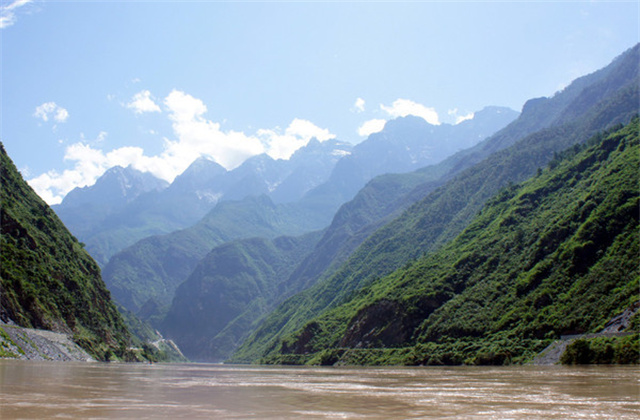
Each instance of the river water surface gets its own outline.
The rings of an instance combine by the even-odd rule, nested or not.
[[[196,364],[118,364],[20,361],[0,360],[0,418],[173,418],[244,419],[529,419],[640,419],[640,368],[634,367],[601,366],[595,367],[543,367],[357,368],[326,368],[239,366]]]

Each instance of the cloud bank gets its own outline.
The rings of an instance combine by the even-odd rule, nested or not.
[[[163,99],[163,109],[154,101],[150,91],[141,91],[125,106],[137,114],[145,112],[164,112],[171,123],[173,139],[164,138],[162,152],[149,157],[141,147],[122,147],[106,152],[80,141],[66,147],[64,160],[72,163],[72,168],[61,172],[51,171],[29,180],[30,184],[48,204],[59,204],[65,195],[74,188],[92,185],[105,171],[114,166],[131,166],[143,172],[150,172],[155,176],[170,182],[187,168],[193,161],[202,156],[208,157],[230,170],[240,165],[249,157],[264,153],[275,159],[288,159],[295,151],[304,146],[315,136],[320,142],[336,137],[327,130],[319,127],[307,120],[296,118],[283,130],[277,127],[272,129],[260,129],[252,136],[242,132],[222,129],[221,124],[205,118],[207,107],[201,100],[179,90],[173,90]],[[43,104],[44,108],[40,116],[45,122],[51,116],[55,117],[59,107]],[[101,141],[106,138],[106,133],[100,134]]]

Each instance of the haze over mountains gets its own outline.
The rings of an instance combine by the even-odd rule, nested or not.
[[[194,224],[220,201],[241,199],[246,197],[264,194],[271,195],[278,202],[292,201],[326,180],[337,160],[351,151],[351,145],[331,140],[320,142],[313,140],[305,147],[299,150],[288,160],[275,160],[266,155],[253,156],[231,172],[216,163],[205,158],[198,159],[176,178],[171,185],[131,168],[122,169],[115,168],[108,171],[93,186],[72,190],[61,204],[53,207],[60,216],[83,241],[94,257],[103,265],[118,251],[142,238],[156,234],[168,233]]]
[[[581,78],[553,97],[536,99],[525,104],[521,116],[507,127],[474,148],[454,156],[441,164],[417,172],[442,174],[447,182],[437,189],[438,183],[428,182],[417,188],[424,196],[399,216],[377,230],[368,230],[366,239],[338,269],[331,269],[313,286],[283,303],[270,314],[239,350],[234,361],[309,361],[309,356],[337,344],[314,336],[323,337],[349,324],[361,330],[360,335],[375,336],[399,327],[394,320],[401,322],[401,312],[407,310],[406,302],[391,302],[379,312],[367,315],[368,320],[341,318],[339,322],[320,320],[323,315],[385,282],[385,276],[407,264],[405,270],[413,266],[412,261],[435,251],[456,237],[474,218],[488,199],[510,184],[521,182],[535,174],[561,151],[574,144],[584,142],[598,132],[619,123],[627,123],[638,114],[640,54],[637,45],[602,70]],[[416,293],[422,297],[408,307],[427,305],[412,325],[416,327],[434,310],[462,291],[456,288],[432,302],[433,296],[421,296],[422,284],[401,289],[408,297]],[[410,325],[406,335],[398,341],[374,341],[364,347],[391,347],[402,345],[410,347],[415,344]],[[639,281],[636,271],[627,273],[616,279],[627,290]],[[607,314],[613,316],[631,302],[623,300]],[[620,220],[621,224],[637,225],[637,211],[634,220]],[[359,340],[338,346],[361,347]],[[587,320],[578,328],[589,331]],[[292,359],[279,358],[292,353]],[[467,270],[476,269],[471,264]]]
[[[275,160],[266,155],[254,156],[232,171],[201,157],[170,185],[130,168],[111,168],[92,186],[72,191],[55,210],[81,243],[72,247],[79,253],[84,245],[103,267],[102,276],[115,301],[174,340],[191,360],[282,363],[391,363],[416,364],[503,363],[526,360],[559,334],[597,331],[608,319],[635,305],[638,277],[637,260],[638,198],[637,184],[630,181],[637,166],[640,47],[635,45],[602,70],[580,78],[552,97],[528,100],[520,114],[507,108],[489,107],[475,113],[474,118],[455,125],[433,125],[412,115],[387,122],[385,129],[354,146],[334,140],[309,142],[288,160]],[[568,317],[585,301],[585,318]],[[598,308],[596,294],[611,294]],[[611,266],[625,267],[600,276]],[[482,310],[500,306],[500,313]]]
[[[163,188],[163,181],[150,182],[150,174],[143,175],[130,167],[124,171],[113,169],[109,171],[92,186],[74,190],[67,195],[61,204],[53,207],[70,229],[86,243],[88,249],[101,265],[105,265],[112,255],[142,238],[156,234],[168,233],[192,225],[200,219],[220,201],[239,200],[249,196],[268,195],[276,203],[286,203],[302,200],[311,212],[323,215],[327,223],[335,209],[352,195],[375,175],[390,172],[403,172],[437,161],[450,154],[482,139],[515,118],[516,113],[506,108],[490,107],[481,111],[472,119],[453,126],[447,124],[432,126],[419,117],[410,117],[390,122],[383,132],[375,134],[356,146],[334,140],[318,141],[314,139],[293,154],[289,160],[274,159],[265,154],[250,158],[237,168],[229,171],[211,160],[201,158],[196,161],[167,188]],[[113,170],[120,174],[119,178],[114,177]]]

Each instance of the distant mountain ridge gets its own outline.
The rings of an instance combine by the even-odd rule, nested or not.
[[[315,203],[322,201],[335,203],[335,208],[352,198],[365,184],[376,176],[391,173],[404,173],[439,162],[454,153],[477,143],[504,127],[514,120],[520,114],[508,108],[491,106],[475,113],[474,118],[455,125],[446,124],[432,125],[420,117],[412,116],[401,117],[387,122],[382,131],[371,135],[364,141],[354,146],[352,153],[338,161],[327,182],[310,191],[301,201]]]
[[[437,252],[424,256],[346,296],[339,304],[307,322],[303,328],[284,338],[260,361],[273,363],[350,364],[503,364],[527,361],[559,335],[598,331],[611,319],[630,308],[637,308],[639,233],[637,170],[639,165],[638,120],[636,116],[628,126],[589,139],[590,148],[579,144],[561,153],[533,178],[523,184],[507,187],[487,203],[466,230]],[[627,363],[638,363],[638,317],[636,313],[635,334],[622,345],[608,349],[609,359]]]
[[[119,207],[133,200],[142,194],[151,191],[159,191],[165,189],[169,184],[165,181],[159,179],[149,173],[145,173],[137,170],[130,166],[125,168],[119,166],[115,166],[107,171],[98,179],[94,185],[81,188],[76,188],[67,194],[59,207],[72,207],[89,204],[115,207]]]
[[[254,333],[240,348],[233,361],[256,360],[274,351],[284,337],[297,331],[308,322],[363,287],[425,253],[432,252],[459,234],[490,197],[510,182],[520,182],[535,174],[537,169],[551,160],[554,154],[614,124],[628,122],[638,111],[638,78],[639,47],[636,46],[623,54],[606,68],[579,79],[552,98],[528,101],[520,117],[504,129],[472,148],[460,152],[437,165],[426,167],[406,176],[382,177],[371,183],[356,196],[357,202],[345,204],[317,246],[320,253],[312,253],[294,273],[290,282],[293,286],[302,279],[311,287],[284,302],[266,318]],[[379,204],[398,200],[401,205],[385,208]]]
[[[176,232],[164,237],[150,237],[137,243],[115,255],[105,267],[105,280],[119,302],[136,313],[152,295],[162,305],[168,305],[177,286],[187,279],[199,260],[211,249],[226,241],[262,235],[260,232],[267,232],[267,238],[283,235],[296,235],[324,228],[346,195],[352,195],[354,188],[376,172],[351,178],[338,176],[337,166],[346,160],[353,163],[345,163],[342,168],[356,168],[364,163],[375,162],[378,171],[386,171],[399,161],[409,165],[415,160],[413,154],[420,155],[423,151],[437,143],[436,132],[449,132],[449,138],[458,141],[470,141],[465,138],[471,132],[474,141],[491,127],[497,129],[513,118],[515,113],[502,108],[495,108],[479,115],[474,123],[467,121],[456,126],[434,126],[427,123],[418,123],[412,118],[402,119],[391,125],[392,131],[373,140],[368,140],[355,147],[350,153],[334,148],[334,158],[340,158],[326,182],[303,195],[298,201],[280,203],[266,202],[268,194],[259,200],[251,198],[238,201],[234,206],[244,207],[248,214],[254,214],[259,209],[268,209],[285,218],[265,230],[254,223],[256,219],[252,217],[245,222],[238,220],[236,227],[247,227],[243,232],[239,229],[232,235],[218,233],[222,222],[226,223],[225,209],[230,207],[221,202],[196,225],[183,231]],[[309,154],[322,163],[322,154],[314,151],[323,147],[324,143],[313,143],[298,151],[290,161],[299,168],[309,169]],[[258,168],[264,173],[271,173],[270,160],[261,155],[248,160],[237,171],[241,175],[246,167]],[[249,171],[250,177],[238,177],[247,184],[256,185],[255,171]],[[374,140],[378,145],[373,148],[381,153],[366,152],[368,147],[363,143]],[[404,150],[401,159],[385,159],[385,156],[394,156],[393,150]],[[412,135],[397,137],[395,131],[402,131]],[[164,267],[170,262],[179,270]],[[411,154],[411,147],[407,152],[407,145],[417,145]],[[127,297],[134,290],[134,301]],[[480,127],[480,131],[473,130],[474,125]],[[428,160],[437,159],[433,156],[427,156]],[[329,165],[323,164],[324,169],[328,169]],[[157,284],[151,286],[150,280]],[[218,226],[214,230],[209,226]],[[269,185],[263,182],[265,188]]]
[[[273,197],[276,202],[292,202],[327,179],[336,162],[342,157],[350,153],[351,145],[335,140],[319,141],[312,139],[307,146],[300,149],[288,160],[275,160],[266,155],[254,156],[230,172],[210,159],[202,157],[195,161],[169,185],[147,173],[142,173],[134,169],[116,167],[108,170],[93,186],[72,190],[61,204],[53,207],[72,232],[86,244],[87,248],[103,267],[115,253],[145,237],[167,233],[190,226],[200,219],[220,201],[241,200],[247,197],[265,194]]]

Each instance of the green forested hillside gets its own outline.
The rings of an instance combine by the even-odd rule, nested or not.
[[[321,232],[315,232],[298,237],[281,237],[273,239],[255,238],[232,241],[214,248],[198,265],[188,279],[177,288],[172,304],[161,326],[166,336],[176,341],[186,356],[195,361],[221,362],[227,359],[232,352],[253,329],[255,322],[283,299],[278,292],[278,285],[288,277],[294,268],[311,250],[318,240]]]
[[[447,183],[432,191],[433,185],[425,184],[428,188],[417,187],[415,194],[427,193],[400,216],[368,236],[346,261],[316,284],[286,301],[270,314],[251,337],[242,345],[234,357],[235,361],[252,361],[276,349],[283,337],[300,329],[313,318],[346,300],[359,289],[375,282],[382,277],[423,255],[433,252],[458,235],[471,221],[487,200],[505,186],[523,181],[536,174],[539,167],[544,166],[559,152],[617,123],[626,123],[638,112],[640,47],[636,46],[624,54],[607,67],[593,74],[576,80],[568,88],[551,98],[543,98],[529,101],[516,121],[479,146],[475,152],[463,152],[453,161],[443,162],[454,167],[446,169],[452,174]],[[547,128],[535,131],[534,126],[548,123]],[[468,168],[458,172],[454,168],[459,166]]]
[[[355,292],[341,304],[309,322],[300,330],[285,337],[262,361],[281,363],[429,364],[504,363],[525,361],[559,335],[599,331],[609,319],[638,302],[639,277],[639,202],[638,169],[640,165],[639,127],[637,118],[627,126],[611,133],[591,138],[589,147],[577,145],[556,156],[545,169],[525,183],[504,188],[487,203],[463,232],[437,252],[421,258]]]
[[[0,319],[5,322],[13,322],[24,327],[44,329],[72,334],[74,341],[98,359],[106,359],[113,355],[122,358],[133,357],[127,352],[130,336],[123,321],[111,300],[110,294],[102,281],[98,265],[69,232],[55,214],[25,182],[0,143],[0,171],[1,225],[0,248]]]
[[[318,229],[314,221],[307,218],[308,214],[292,205],[284,204],[275,205],[267,196],[245,198],[241,201],[232,201],[220,203],[197,224],[189,228],[166,235],[149,237],[115,255],[104,269],[104,278],[116,301],[135,313],[144,314],[144,318],[161,315],[170,304],[174,293],[179,284],[186,280],[198,263],[212,248],[225,242],[237,239],[257,236],[271,238],[286,234],[294,235]]]

